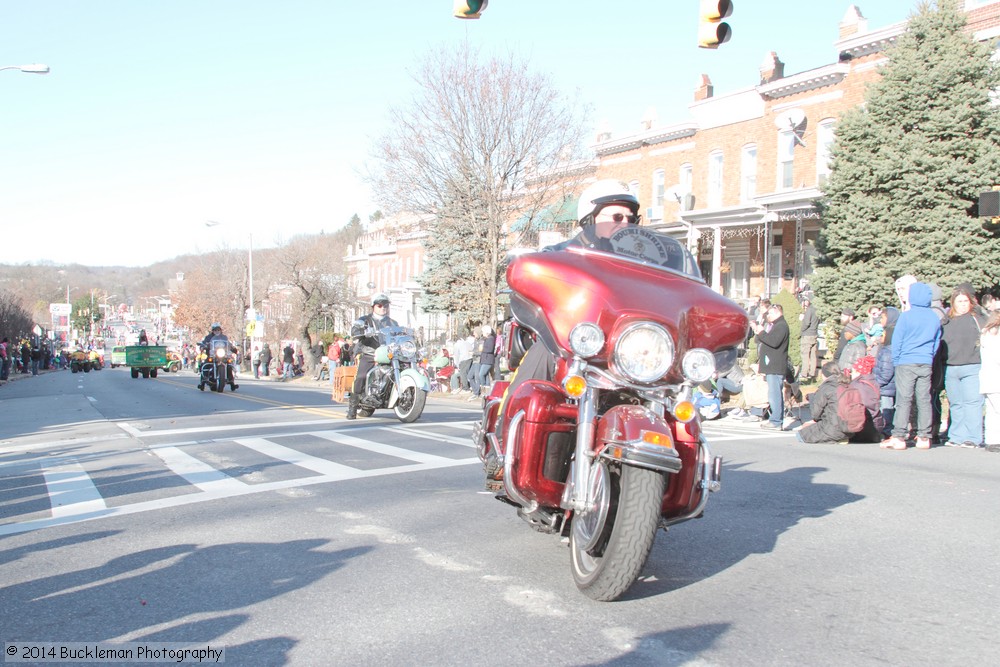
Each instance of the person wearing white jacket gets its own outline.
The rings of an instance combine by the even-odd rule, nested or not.
[[[980,348],[981,364],[979,380],[980,384],[980,391],[984,396],[984,442],[988,451],[1000,454],[1000,311],[992,311],[987,322],[982,328],[980,340]]]

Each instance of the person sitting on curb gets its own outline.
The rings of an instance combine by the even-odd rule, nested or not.
[[[832,361],[824,364],[821,370],[824,380],[815,392],[809,396],[809,404],[812,421],[795,432],[796,438],[799,442],[812,444],[823,443],[847,444],[850,436],[845,421],[838,416],[837,405],[840,388],[848,384],[848,376],[841,371],[837,362]]]
[[[885,425],[881,410],[880,393],[873,372],[876,362],[875,358],[871,356],[864,356],[857,360],[853,365],[850,371],[851,381],[850,385],[858,390],[865,408],[866,416],[864,427],[858,432],[851,435],[850,441],[862,443],[879,443],[883,440],[882,431]]]

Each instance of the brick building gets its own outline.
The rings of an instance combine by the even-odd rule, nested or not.
[[[886,62],[885,49],[905,31],[906,21],[871,30],[859,7],[850,5],[841,21],[833,52],[837,61],[811,70],[788,75],[777,52],[766,53],[759,67],[759,78],[742,89],[716,95],[708,75],[701,76],[689,107],[690,119],[662,126],[647,112],[639,133],[619,138],[603,133],[597,137],[594,160],[563,174],[577,192],[595,179],[616,178],[630,184],[643,204],[645,223],[685,240],[699,260],[705,280],[718,291],[739,301],[753,294],[773,295],[782,289],[793,290],[812,274],[816,240],[823,222],[816,206],[829,171],[828,158],[839,114],[862,103],[866,86],[879,78],[878,68]],[[374,290],[388,293],[393,300],[393,317],[410,326],[424,326],[430,338],[443,331],[455,332],[454,323],[420,310],[420,288],[415,278],[423,269],[423,239],[426,220],[417,225],[406,217],[384,219],[371,226],[347,259],[354,264],[359,302]],[[1000,37],[1000,0],[963,0],[968,16],[968,30],[981,40]],[[540,246],[558,241],[554,229],[539,233]]]
[[[338,322],[338,327],[347,332],[354,318],[369,312],[368,304],[371,294],[385,293],[391,300],[390,316],[401,325],[413,328],[426,341],[436,340],[454,329],[449,315],[425,312],[421,305],[421,288],[416,278],[424,269],[425,253],[422,240],[427,236],[428,217],[414,215],[387,216],[366,225],[365,232],[345,260],[351,268],[353,283],[352,290],[357,298],[357,305],[346,322]]]
[[[798,287],[812,273],[816,241],[822,222],[816,203],[829,172],[828,157],[839,114],[862,103],[866,85],[879,77],[878,69],[886,60],[884,50],[905,30],[906,22],[870,30],[860,10],[852,4],[843,17],[835,45],[836,63],[789,75],[776,52],[767,53],[759,67],[759,81],[740,90],[715,95],[709,76],[702,74],[685,122],[659,127],[647,119],[641,132],[622,138],[598,136],[596,178],[617,178],[637,189],[647,223],[685,239],[698,258],[707,282],[720,292],[735,299]],[[980,40],[1000,35],[1000,0],[965,0],[970,30]]]

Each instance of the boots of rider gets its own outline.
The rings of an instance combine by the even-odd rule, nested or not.
[[[356,419],[359,402],[360,397],[356,393],[352,392],[349,398],[347,411],[346,418],[350,420]]]

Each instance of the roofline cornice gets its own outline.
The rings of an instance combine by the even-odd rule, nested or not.
[[[819,88],[837,84],[845,78],[850,71],[850,63],[836,63],[779,79],[775,81],[757,86],[756,90],[764,99],[775,99]]]
[[[869,55],[882,51],[905,32],[908,21],[903,21],[880,29],[834,42],[839,54],[848,54],[855,58]]]
[[[594,150],[598,157],[618,153],[631,151],[646,146],[663,143],[689,137],[694,136],[698,129],[698,124],[694,122],[687,122],[663,128],[658,128],[622,139],[600,143],[594,146]]]

